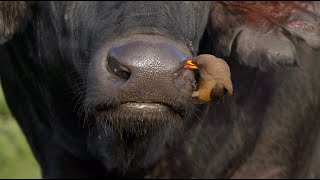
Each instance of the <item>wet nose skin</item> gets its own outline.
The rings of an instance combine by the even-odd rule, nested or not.
[[[145,69],[153,68],[154,71],[158,70],[162,71],[164,70],[169,71],[173,71],[180,67],[182,61],[187,58],[187,54],[179,50],[168,44],[161,43],[157,44],[153,44],[141,41],[135,41],[137,42],[132,42],[119,47],[115,47],[110,49],[109,57],[117,60],[122,65],[130,67],[131,70],[134,71]]]
[[[125,102],[130,101],[155,101],[162,102],[168,100],[168,98],[172,98],[176,97],[178,93],[185,91],[192,91],[187,87],[191,86],[189,80],[193,78],[193,74],[189,71],[183,70],[183,61],[188,58],[187,54],[168,44],[160,43],[155,44],[141,41],[135,41],[118,47],[114,47],[110,49],[107,68],[123,82],[123,86],[118,91],[121,101]]]

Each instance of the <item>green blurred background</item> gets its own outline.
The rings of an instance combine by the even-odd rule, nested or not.
[[[23,178],[34,178],[38,179],[41,178],[41,175],[39,166],[31,152],[30,148],[20,128],[17,123],[12,116],[9,110],[5,101],[1,86],[0,87],[0,179],[8,178],[12,179]]]

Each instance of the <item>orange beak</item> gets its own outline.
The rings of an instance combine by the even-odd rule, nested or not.
[[[187,69],[198,69],[198,68],[193,62],[192,64],[192,60],[187,60],[186,59],[184,68]]]

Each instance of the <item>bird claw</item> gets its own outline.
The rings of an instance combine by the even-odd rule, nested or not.
[[[198,97],[200,95],[199,92],[200,91],[195,91],[192,93],[192,97]]]

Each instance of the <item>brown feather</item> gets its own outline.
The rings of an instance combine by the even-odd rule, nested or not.
[[[208,54],[203,54],[196,57],[194,62],[196,63],[199,69],[200,78],[198,90],[193,93],[191,97],[197,97],[199,101],[205,102],[209,102],[213,99],[217,103],[221,100],[225,94],[232,95],[233,93],[233,89],[230,70],[228,64],[223,60],[212,55]]]

